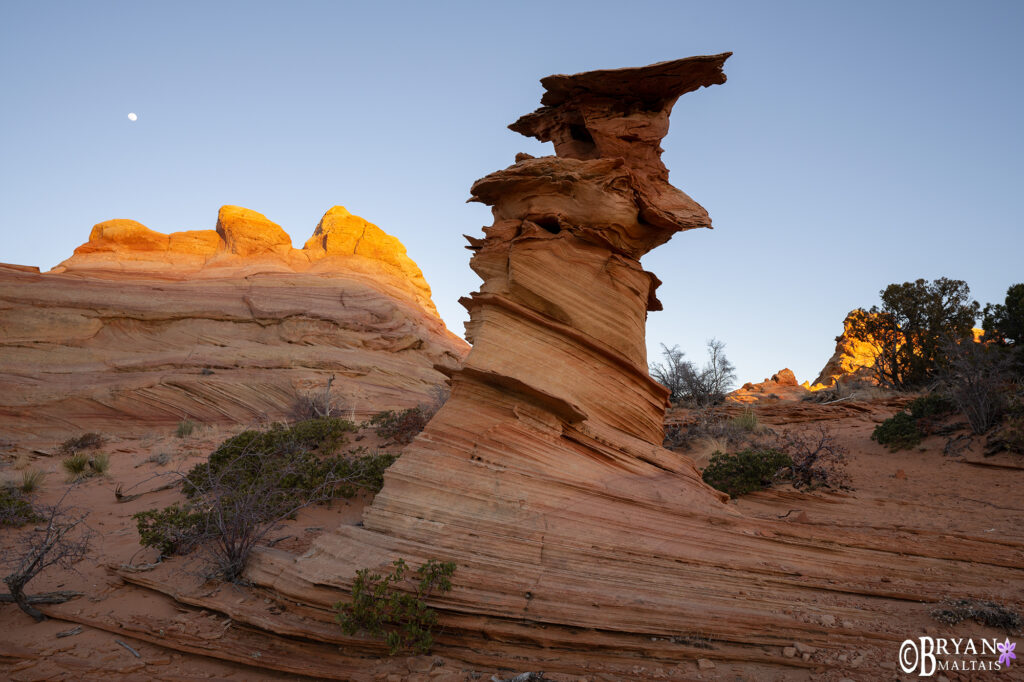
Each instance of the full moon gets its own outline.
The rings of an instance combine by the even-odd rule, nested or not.
[[[128,114],[128,119],[133,122],[137,120],[138,116],[133,112]]]

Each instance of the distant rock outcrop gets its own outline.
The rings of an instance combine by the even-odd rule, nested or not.
[[[437,315],[430,288],[418,266],[407,255],[401,241],[338,205],[328,210],[302,249],[294,249],[289,236],[280,226],[259,213],[239,206],[223,206],[219,211],[215,230],[195,230],[162,234],[132,220],[118,219],[99,223],[93,228],[88,242],[76,248],[72,257],[59,264],[51,273],[86,274],[102,278],[133,276],[175,279],[220,278],[257,272],[308,273],[328,274],[341,272],[354,277],[363,277],[376,286],[383,286],[404,298],[410,298],[433,315]]]
[[[877,349],[873,344],[852,337],[851,331],[858,318],[871,314],[861,309],[855,309],[846,316],[843,323],[843,333],[836,337],[836,347],[834,353],[814,381],[813,385],[831,386],[836,380],[853,379],[861,382],[874,384],[878,382],[873,370]]]
[[[323,225],[340,218],[359,227],[354,249],[311,247],[296,251],[282,228],[255,211],[228,205],[219,211],[216,229],[161,234],[131,220],[110,220],[94,226],[88,241],[52,272],[0,264],[0,419],[8,436],[36,436],[73,431],[124,431],[170,427],[184,418],[206,423],[242,423],[286,416],[301,393],[322,389],[334,374],[333,397],[357,415],[429,401],[433,388],[447,381],[435,367],[457,368],[469,346],[449,331],[437,315],[425,278],[397,239],[339,207],[330,209],[310,242],[327,239]]]
[[[807,383],[799,384],[795,375],[791,369],[785,368],[760,383],[746,383],[740,388],[726,395],[726,401],[736,403],[754,403],[769,400],[800,400],[807,396],[810,389]]]

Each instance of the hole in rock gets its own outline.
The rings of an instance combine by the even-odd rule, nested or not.
[[[532,218],[533,222],[547,231],[553,234],[558,234],[561,230],[557,216],[543,216],[541,217],[536,217]]]

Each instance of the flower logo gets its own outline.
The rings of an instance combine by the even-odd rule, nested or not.
[[[1016,657],[1014,650],[1016,646],[1016,643],[1011,643],[1007,637],[1005,642],[997,645],[1000,655],[998,662],[1009,667],[1011,659],[1015,659]]]

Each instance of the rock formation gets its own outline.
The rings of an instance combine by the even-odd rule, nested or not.
[[[638,258],[682,230],[711,226],[705,210],[670,184],[659,157],[670,111],[679,95],[723,81],[724,53],[643,67],[545,78],[544,107],[513,124],[514,129],[555,143],[556,157],[519,156],[516,163],[475,183],[472,197],[493,207],[494,223],[469,241],[481,288],[463,301],[472,316],[466,330],[474,345],[461,368],[451,370],[452,397],[385,475],[384,487],[357,523],[321,533],[301,557],[275,547],[261,549],[246,572],[257,598],[240,598],[231,590],[182,590],[168,574],[171,562],[150,573],[120,572],[124,579],[216,615],[217,633],[206,638],[146,614],[111,619],[108,606],[62,608],[62,617],[185,651],[290,672],[337,679],[377,680],[383,643],[341,634],[331,606],[349,592],[357,569],[384,567],[401,556],[414,567],[430,558],[457,562],[453,592],[428,599],[442,615],[436,653],[469,669],[535,670],[604,679],[704,679],[878,679],[892,675],[901,640],[919,633],[930,604],[949,597],[991,599],[1013,606],[1019,602],[1024,550],[1008,509],[992,507],[1003,537],[941,524],[896,527],[866,524],[851,503],[835,522],[814,523],[835,498],[782,490],[777,494],[811,512],[748,517],[703,483],[690,458],[661,448],[667,391],[648,377],[644,338],[646,314],[657,309],[657,278],[641,268]],[[818,414],[870,415],[871,409],[846,404],[801,406]],[[465,676],[410,657],[408,671],[459,680]],[[318,248],[331,249],[333,225],[322,223]],[[893,516],[903,514],[900,504],[881,498]]]
[[[643,330],[648,311],[658,309],[656,276],[641,269],[638,258],[682,230],[711,226],[705,210],[668,183],[658,144],[667,131],[669,114],[679,95],[723,81],[724,53],[626,69],[545,78],[543,106],[510,127],[555,144],[556,157],[519,156],[516,163],[473,184],[472,197],[493,207],[494,222],[481,238],[469,237],[472,268],[484,279],[479,291],[462,301],[472,315],[466,333],[474,345],[462,368],[452,373],[452,397],[386,475],[384,487],[364,513],[362,526],[345,526],[320,536],[302,558],[267,549],[250,568],[248,577],[320,623],[299,628],[305,636],[320,640],[332,603],[347,591],[358,567],[382,567],[400,556],[415,564],[430,558],[457,561],[454,592],[431,602],[443,611],[445,654],[495,664],[518,656],[539,669],[579,674],[596,659],[622,662],[622,677],[645,678],[639,671],[698,657],[753,666],[765,678],[773,667],[813,667],[809,657],[787,657],[784,646],[848,648],[869,641],[895,646],[907,633],[886,633],[885,619],[950,595],[988,594],[1021,579],[1021,548],[913,535],[896,542],[855,526],[827,528],[743,517],[701,479],[691,459],[661,448],[667,391],[648,377]],[[985,564],[985,579],[963,569],[963,560]],[[234,611],[235,620],[258,621],[259,615]]]
[[[852,337],[850,332],[858,316],[871,314],[856,308],[848,314],[844,320],[842,334],[836,337],[836,350],[814,381],[813,385],[831,386],[837,380],[849,379],[872,384],[878,383],[873,369],[877,349],[870,343]]]
[[[131,220],[110,220],[94,226],[88,242],[51,272],[41,274],[34,268],[0,265],[0,416],[8,436],[22,437],[47,433],[167,428],[186,418],[205,423],[249,423],[287,415],[298,395],[322,390],[334,374],[333,397],[361,416],[380,409],[410,406],[429,400],[432,389],[447,380],[433,366],[456,368],[468,347],[448,331],[438,316],[423,275],[398,240],[339,206],[328,211],[304,249],[293,249],[287,233],[264,216],[242,207],[221,207],[215,229],[161,234]]]
[[[807,396],[811,390],[807,382],[799,384],[792,369],[785,368],[759,383],[748,382],[738,389],[727,394],[725,401],[736,403],[754,403],[769,400],[801,400]]]

